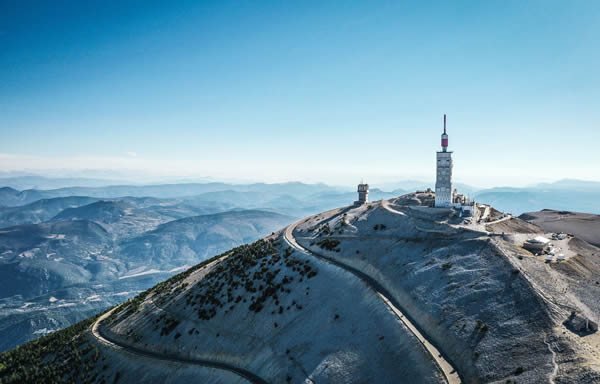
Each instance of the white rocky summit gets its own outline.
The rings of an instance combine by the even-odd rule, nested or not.
[[[560,382],[596,383],[600,381],[600,337],[596,331],[600,309],[600,250],[573,235],[551,241],[569,257],[550,263],[521,247],[525,241],[539,237],[554,238],[539,227],[486,206],[465,218],[458,207],[436,208],[434,191],[421,191],[391,199],[344,207],[307,217],[251,245],[236,248],[176,276],[115,308],[94,322],[94,327],[75,335],[99,355],[96,363],[89,354],[89,370],[85,371],[84,382],[137,381],[187,382],[191,377],[208,383],[243,382],[268,383],[304,382],[333,383],[396,383],[410,377],[410,383],[521,383]],[[71,351],[66,350],[57,361],[44,354],[34,354],[61,367],[68,363]],[[48,335],[49,340],[62,335],[66,330]]]
[[[553,237],[536,226],[490,208],[465,219],[456,206],[443,209],[433,207],[434,193],[426,190],[393,199],[344,207],[308,217],[252,245],[237,248],[175,277],[106,314],[87,336],[107,359],[108,369],[99,372],[105,380],[118,372],[123,380],[134,380],[137,376],[181,383],[193,373],[209,382],[241,382],[396,383],[410,377],[410,383],[549,382],[573,382],[594,383],[600,381],[600,336],[593,330],[598,321],[600,285],[586,280],[600,275],[600,250],[574,237],[564,240],[572,258],[551,264],[520,247],[523,241],[541,236]],[[168,368],[175,362],[186,370]],[[574,275],[589,276],[574,280]]]

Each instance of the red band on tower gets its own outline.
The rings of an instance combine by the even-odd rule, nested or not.
[[[448,146],[448,136],[446,132],[446,114],[444,114],[444,131],[441,137],[441,141],[442,149],[445,153]]]

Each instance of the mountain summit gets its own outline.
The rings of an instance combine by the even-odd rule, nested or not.
[[[568,382],[591,383],[600,381],[598,319],[600,286],[596,280],[600,273],[600,250],[575,236],[563,233],[547,233],[538,226],[488,207],[475,210],[470,218],[460,217],[457,208],[430,208],[434,194],[425,191],[387,200],[341,208],[307,217],[255,243],[238,247],[195,266],[95,318],[90,319],[0,355],[0,377],[3,382],[35,381],[39,376],[60,381],[101,382],[130,381],[231,383],[236,382],[271,383],[302,382],[325,383],[396,383],[403,380],[422,383],[537,382]],[[531,244],[546,244],[537,251],[528,251]]]

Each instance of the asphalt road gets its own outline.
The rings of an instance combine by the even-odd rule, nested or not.
[[[425,336],[425,334],[416,327],[405,315],[399,308],[398,304],[385,288],[375,280],[361,271],[353,267],[321,254],[316,253],[305,248],[298,244],[293,235],[294,228],[306,219],[302,219],[286,227],[284,234],[284,239],[291,247],[305,254],[316,257],[345,270],[353,274],[359,278],[375,291],[384,302],[397,316],[421,343],[437,364],[449,384],[460,384],[462,382],[458,373],[451,364]]]
[[[92,335],[102,344],[110,348],[118,350],[123,350],[135,355],[160,361],[167,361],[185,364],[191,364],[206,367],[214,368],[228,371],[242,377],[251,383],[258,384],[267,384],[268,382],[251,372],[242,368],[231,365],[223,362],[203,359],[184,358],[176,355],[145,350],[141,348],[129,345],[112,338],[102,333],[100,323],[110,315],[117,307],[101,316],[92,326],[91,331]]]

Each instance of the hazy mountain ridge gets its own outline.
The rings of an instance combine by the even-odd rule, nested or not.
[[[94,206],[98,211],[104,205],[132,204],[128,207],[133,211],[145,210],[148,215],[152,215],[162,222],[187,217],[226,211],[235,208],[232,204],[222,203],[211,201],[197,201],[178,199],[163,199],[151,197],[124,197],[101,200],[96,198],[81,196],[71,196],[37,200],[25,205],[6,207],[0,205],[0,228],[25,224],[35,224],[48,221],[71,220],[76,217],[83,219],[98,219],[99,212],[93,215]],[[86,208],[82,207],[100,201],[104,202]],[[91,211],[86,213],[85,209]],[[78,210],[74,208],[82,208]]]
[[[21,191],[8,187],[2,187],[0,190],[0,205],[10,207],[23,205],[28,204],[37,200],[44,198],[42,194],[37,191],[33,190],[27,191]]]
[[[124,182],[114,179],[91,178],[79,177],[48,177],[36,175],[20,175],[22,176],[0,177],[0,185],[10,187],[19,190],[24,190],[35,189],[44,190],[76,186],[85,187],[100,187],[110,185],[116,185]]]
[[[27,205],[12,207],[0,207],[0,228],[24,224],[35,224],[49,220],[67,208],[73,208],[89,204],[98,200],[97,199],[88,197],[70,196],[72,197],[45,199],[37,200]]]
[[[11,206],[26,204],[38,199],[45,198],[76,196],[87,196],[106,199],[126,196],[137,197],[177,198],[195,196],[207,193],[228,191],[285,194],[305,197],[318,192],[325,191],[336,192],[342,190],[338,187],[333,187],[322,184],[307,184],[296,182],[273,184],[258,183],[252,184],[229,184],[217,182],[207,183],[167,184],[138,186],[134,185],[119,185],[99,187],[69,187],[46,190],[37,190],[33,189],[20,191],[7,187],[0,189],[0,204]]]
[[[525,212],[534,211],[545,209],[564,210],[594,213],[600,213],[600,205],[597,204],[600,197],[600,191],[587,191],[554,189],[544,190],[536,188],[530,189],[492,190],[479,192],[473,197],[478,201],[494,206],[503,211],[509,212],[518,215]]]
[[[17,295],[26,298],[44,294],[52,290],[74,284],[96,280],[96,275],[118,275],[118,262],[112,259],[100,262],[98,258],[111,253],[114,245],[111,235],[100,225],[91,221],[77,220],[78,221],[35,224],[5,228],[0,231],[0,268],[3,284],[2,297]]]
[[[217,212],[239,208],[246,209],[273,210],[280,213],[299,217],[329,209],[356,200],[355,192],[325,185],[296,183],[236,185],[219,183],[210,183],[206,184],[187,184],[144,186],[113,186],[97,188],[83,188],[79,187],[40,191],[35,190],[25,191],[8,190],[4,195],[0,194],[0,204],[17,207],[41,198],[62,197],[73,195],[88,196],[92,199],[133,201],[139,207],[140,201],[155,202],[153,211],[175,219],[197,214]],[[371,194],[371,200],[390,198],[405,191],[385,192],[373,187]],[[18,224],[7,219],[6,224]],[[177,216],[177,209],[185,209]],[[148,202],[143,208],[150,208]]]
[[[98,187],[73,187],[48,190],[28,190],[20,191],[10,188],[0,188],[0,206],[19,206],[44,198],[64,197],[76,195],[102,199],[120,199],[127,195],[134,199],[143,197],[181,200],[193,206],[204,205],[204,206],[217,205],[223,210],[237,208],[270,209],[300,217],[342,205],[355,199],[353,189],[329,186],[322,184],[307,184],[296,182],[273,184],[256,183],[252,184],[230,184],[218,182],[204,183],[145,185],[122,185]],[[570,180],[566,179],[551,183],[543,183],[524,188],[502,187],[483,189],[455,182],[455,188],[476,200],[493,205],[504,211],[520,214],[526,211],[539,210],[545,208],[600,213],[596,200],[600,194],[600,182]],[[371,200],[386,199],[402,194],[409,190],[433,188],[433,183],[409,181],[381,184],[393,192],[386,192],[372,185]]]
[[[567,189],[585,191],[592,191],[596,192],[600,191],[600,181],[589,181],[573,179],[563,179],[558,181],[549,183],[540,183],[535,185],[535,188],[544,189]]]
[[[99,224],[112,234],[115,239],[128,238],[153,229],[163,223],[173,220],[172,217],[160,214],[149,208],[138,208],[132,201],[116,200],[108,201],[102,200],[87,205],[74,208],[69,208],[64,210],[50,220],[55,221],[90,220]]]
[[[238,245],[250,242],[271,232],[291,222],[293,218],[276,213],[254,210],[232,211],[218,214],[190,217],[169,222],[138,237],[127,240],[120,244],[121,252],[129,262],[142,262],[149,265],[159,265],[170,267],[195,264],[198,260],[202,260]]]

